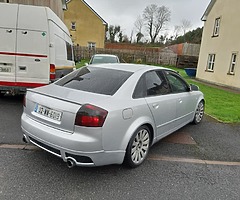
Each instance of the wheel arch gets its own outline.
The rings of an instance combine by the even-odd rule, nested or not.
[[[142,117],[143,118],[140,118],[134,121],[128,129],[124,137],[122,145],[121,145],[124,150],[126,150],[130,140],[137,129],[142,126],[146,126],[148,127],[150,131],[151,141],[150,145],[152,146],[154,140],[155,134],[154,123],[150,118],[146,118]]]
[[[139,127],[143,126],[147,126],[149,128],[150,132],[150,137],[151,141],[150,142],[150,146],[152,146],[154,138],[154,130],[151,124],[149,123],[147,123],[142,125]]]

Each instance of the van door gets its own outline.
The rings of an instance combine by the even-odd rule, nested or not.
[[[48,84],[49,82],[49,68],[48,57],[47,40],[46,31],[37,31],[25,30],[21,29],[17,31],[17,51],[18,53],[16,59],[16,81],[25,84],[45,83]],[[26,85],[26,87],[31,87],[31,85]]]
[[[15,81],[15,62],[16,54],[15,56],[16,44],[16,28],[17,18],[18,6],[16,5],[6,4],[0,3],[0,85],[7,85],[11,86]]]
[[[34,87],[49,83],[50,66],[49,61],[49,40],[48,23],[45,8],[43,7],[29,6],[19,5],[18,23],[17,30],[17,42],[16,73],[16,80],[21,86],[30,87]]]

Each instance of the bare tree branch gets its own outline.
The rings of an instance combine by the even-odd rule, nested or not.
[[[184,36],[186,33],[192,26],[191,22],[188,20],[185,19],[181,20],[181,27],[183,31]]]
[[[137,20],[135,21],[134,25],[138,33],[142,33],[142,27],[144,26],[144,22],[142,18],[140,17],[142,16],[138,16]]]
[[[143,13],[143,18],[146,23],[147,31],[151,39],[151,43],[155,43],[156,39],[160,32],[166,24],[166,23],[170,21],[171,12],[170,11],[167,7],[163,6],[159,7],[155,4],[151,4],[151,5],[146,7]]]

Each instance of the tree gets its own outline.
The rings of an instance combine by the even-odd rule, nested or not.
[[[135,21],[134,25],[137,31],[136,38],[137,36],[137,43],[141,42],[140,41],[144,36],[142,32],[142,29],[144,25],[144,22],[142,18],[140,17],[142,16],[138,16],[137,20]]]
[[[114,43],[115,41],[115,36],[121,31],[121,27],[117,25],[116,26],[110,25],[108,29],[110,40],[110,42]]]
[[[123,35],[123,41],[121,42],[125,43],[129,43],[130,41],[127,35]]]
[[[188,20],[185,19],[181,20],[181,26],[183,33],[184,36],[188,30],[192,27],[191,22]]]
[[[138,33],[142,33],[142,29],[144,25],[144,22],[142,18],[140,17],[142,16],[138,16],[137,20],[135,21],[134,25]]]
[[[179,35],[181,31],[181,26],[175,25],[174,28],[173,34],[173,38],[176,39]]]
[[[187,31],[185,35],[177,37],[177,38],[170,43],[174,44],[178,44],[186,42],[191,43],[200,44],[201,42],[202,35],[203,29],[204,28],[198,28],[196,29],[188,32]]]
[[[137,39],[137,43],[141,42],[139,41],[145,36],[140,32],[138,32],[136,35]]]
[[[163,6],[159,7],[155,4],[151,4],[151,5],[146,7],[143,13],[143,19],[145,22],[147,27],[147,31],[150,37],[151,41],[151,43],[155,43],[156,39],[160,32],[166,24],[166,23],[170,21],[171,12],[170,11],[167,7]]]
[[[132,43],[133,42],[133,38],[134,30],[131,31],[130,39],[129,37],[128,42]]]
[[[123,34],[121,30],[118,35],[119,41],[121,44],[123,41]]]

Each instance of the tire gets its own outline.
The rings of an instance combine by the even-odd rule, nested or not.
[[[193,120],[193,124],[199,124],[202,120],[204,113],[204,108],[205,106],[203,101],[200,101],[195,112],[194,119]]]
[[[133,168],[137,167],[143,163],[146,158],[149,151],[150,146],[151,136],[149,128],[146,126],[140,126],[135,132],[130,140],[126,150],[125,159],[125,164],[130,167]]]

